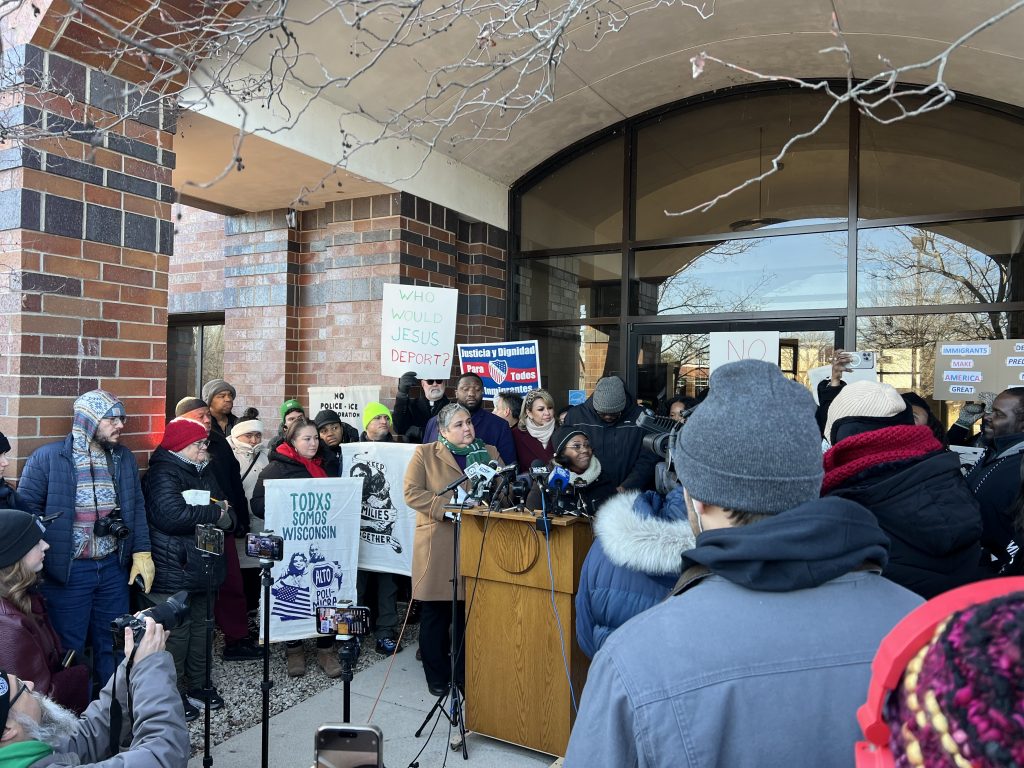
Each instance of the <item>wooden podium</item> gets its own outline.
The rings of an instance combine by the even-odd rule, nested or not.
[[[584,559],[593,539],[590,521],[574,517],[551,518],[549,573],[547,547],[544,536],[535,528],[536,517],[528,513],[490,512],[484,507],[463,512],[460,551],[460,570],[465,579],[465,592],[468,621],[466,632],[466,727],[472,731],[553,755],[564,756],[574,718],[566,665],[578,703],[590,663],[575,641],[575,598]],[[552,579],[557,617],[552,606]]]

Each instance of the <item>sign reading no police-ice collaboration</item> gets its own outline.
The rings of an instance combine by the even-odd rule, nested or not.
[[[398,378],[407,371],[414,371],[419,378],[449,379],[453,359],[458,290],[425,286],[385,284],[383,290],[381,333],[381,375]]]

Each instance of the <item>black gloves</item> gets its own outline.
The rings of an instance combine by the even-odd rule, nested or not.
[[[407,395],[410,389],[416,386],[419,381],[415,372],[410,371],[403,374],[399,380],[398,387],[398,393],[400,394]]]

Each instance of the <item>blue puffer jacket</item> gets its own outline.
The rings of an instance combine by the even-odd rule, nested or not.
[[[24,467],[18,487],[18,495],[24,509],[38,515],[59,515],[48,526],[45,539],[50,546],[44,565],[46,578],[56,584],[65,584],[69,578],[72,559],[73,538],[72,531],[75,512],[76,474],[72,453],[76,439],[86,443],[94,437],[98,419],[94,412],[109,402],[118,402],[111,395],[94,391],[81,396],[75,403],[75,424],[72,432],[64,440],[42,446],[31,454]],[[132,452],[118,444],[111,451],[123,519],[131,532],[130,536],[119,543],[118,554],[122,567],[128,567],[133,553],[150,551],[150,540],[137,463]]]
[[[592,658],[612,632],[634,616],[662,601],[666,597],[681,573],[681,553],[694,547],[695,540],[687,517],[681,488],[677,488],[664,498],[652,491],[642,493],[628,492],[611,497],[600,509],[594,525],[595,541],[584,562],[576,604],[577,616],[576,625],[577,639],[582,651]]]

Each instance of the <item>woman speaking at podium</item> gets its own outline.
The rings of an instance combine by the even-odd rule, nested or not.
[[[452,572],[455,553],[454,522],[445,518],[445,505],[452,501],[452,492],[443,492],[477,464],[488,464],[492,459],[501,462],[496,448],[476,438],[470,412],[459,404],[453,403],[442,408],[437,417],[439,435],[436,442],[417,446],[405,473],[404,494],[406,504],[417,513],[412,568],[412,598],[421,601],[420,648],[426,681],[431,695],[442,696],[449,691],[453,667],[450,651],[454,629],[454,645],[457,651],[454,667],[455,683],[463,689],[465,673],[463,646],[464,614],[464,597],[463,580],[459,577],[456,616],[452,616]],[[472,481],[464,480],[454,491],[461,500],[472,486]]]

